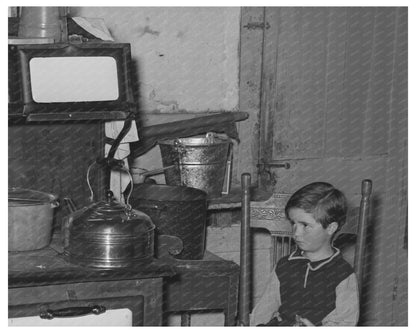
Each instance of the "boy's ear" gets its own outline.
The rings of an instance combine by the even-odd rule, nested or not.
[[[330,236],[331,235],[332,235],[337,231],[338,227],[338,222],[332,222],[328,225],[327,230]]]

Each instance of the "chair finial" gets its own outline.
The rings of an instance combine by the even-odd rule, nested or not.
[[[371,195],[372,189],[372,181],[369,179],[364,179],[362,182],[361,189],[362,195],[363,197],[367,197]]]

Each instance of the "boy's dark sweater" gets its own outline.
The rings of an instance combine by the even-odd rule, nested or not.
[[[353,272],[352,266],[343,259],[341,254],[337,253],[331,257],[320,261],[313,262],[302,256],[300,250],[288,256],[284,257],[278,262],[276,269],[276,273],[280,283],[280,289],[281,305],[279,309],[279,313],[282,321],[278,321],[277,318],[273,318],[266,326],[293,326],[295,323],[295,316],[296,314],[311,321],[314,325],[319,326],[324,318],[336,308],[336,287]]]

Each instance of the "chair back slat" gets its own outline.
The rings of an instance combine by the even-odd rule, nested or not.
[[[241,227],[240,244],[241,248],[240,253],[240,272],[239,295],[239,326],[249,326],[249,316],[250,308],[249,310],[251,294],[250,286],[252,277],[251,272],[251,259],[250,226],[250,196],[251,174],[245,173],[241,175],[242,193],[241,199],[242,203],[242,216]]]
[[[354,261],[354,269],[357,276],[358,283],[359,289],[361,295],[361,290],[363,277],[363,273],[365,260],[365,246],[367,234],[367,226],[370,214],[370,198],[372,190],[372,181],[367,179],[362,181],[361,189],[362,195],[360,206],[358,224],[358,230]]]
[[[343,225],[341,231],[340,229],[340,234],[352,234],[357,235],[358,233],[359,212],[360,208],[358,207],[349,207],[347,212],[346,223]]]

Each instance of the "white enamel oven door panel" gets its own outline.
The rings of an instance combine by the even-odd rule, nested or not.
[[[139,288],[143,281],[139,280],[124,280],[120,281],[108,281],[73,283],[57,285],[50,285],[16,288],[9,289],[9,305],[8,309],[9,325],[14,326],[35,325],[44,326],[141,326],[145,325],[144,314],[144,305],[145,299],[143,291]],[[105,308],[104,312],[96,315],[91,312],[80,316],[80,308],[92,307],[99,306]],[[48,312],[54,313],[54,319],[44,319],[39,317]],[[71,317],[62,317],[62,315],[71,315]]]
[[[67,318],[55,318],[50,320],[41,318],[38,316],[11,318],[8,319],[8,325],[11,326],[132,326],[132,314],[131,310],[127,308],[121,309],[111,309],[99,315],[92,314],[83,316]]]

